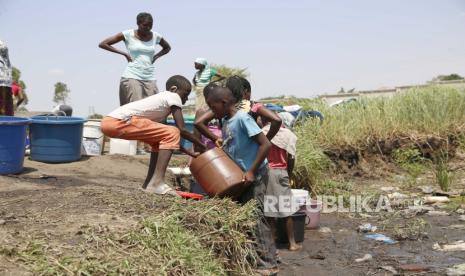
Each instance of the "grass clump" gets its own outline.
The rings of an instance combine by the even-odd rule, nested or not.
[[[438,184],[441,189],[442,190],[448,192],[451,185],[453,180],[453,176],[452,172],[450,172],[447,160],[439,159],[435,165],[435,174],[436,180]]]
[[[414,218],[412,219],[406,220],[402,223],[396,224],[393,230],[394,234],[394,238],[398,240],[421,240],[428,237],[427,231],[426,231],[429,225],[424,219],[418,218]]]
[[[352,190],[353,190],[353,184],[349,182],[343,181],[339,181],[327,179],[323,181],[322,180],[321,185],[320,185],[313,191],[315,195],[322,196],[341,196],[344,204],[349,203]]]
[[[458,142],[459,140],[459,147],[458,147],[461,152],[465,152],[465,133],[461,134],[459,136]]]
[[[456,211],[457,209],[461,209],[465,208],[465,192],[463,192],[457,197],[452,197],[450,198],[450,202],[445,205],[445,210],[450,211]]]
[[[438,153],[435,158],[433,167],[436,180],[437,183],[441,189],[442,190],[448,192],[453,182],[454,176],[453,172],[450,170],[449,165],[449,157],[448,148],[445,150],[443,150]]]
[[[251,273],[251,268],[254,264],[256,259],[256,255],[253,238],[253,230],[255,226],[257,214],[255,212],[255,202],[251,201],[241,207],[229,199],[216,199],[203,202],[196,202],[186,205],[184,200],[178,201],[174,204],[166,212],[176,214],[176,215],[184,227],[196,233],[196,237],[210,252],[214,253],[216,257],[223,265],[228,272],[233,272],[236,274],[247,274]]]
[[[327,195],[343,195],[349,193],[353,190],[353,184],[349,182],[343,181],[337,181],[328,179],[323,181],[321,185],[319,187],[318,194]]]
[[[393,157],[396,163],[398,163],[401,167],[405,166],[406,167],[411,164],[416,164],[421,162],[425,160],[422,156],[420,151],[416,148],[408,148],[406,149],[396,149],[393,153]]]
[[[393,159],[399,167],[406,171],[409,177],[408,180],[408,185],[411,187],[415,185],[418,177],[425,169],[425,165],[426,159],[422,157],[421,152],[416,148],[407,148],[405,149],[397,149],[393,151],[392,155]]]
[[[52,245],[49,241],[37,239],[32,242],[11,247],[0,246],[0,253],[17,263],[21,263],[31,272],[42,275],[231,275],[251,275],[256,257],[252,232],[256,222],[255,205],[253,201],[241,206],[227,199],[222,200],[216,199],[198,202],[188,201],[181,199],[162,199],[169,201],[168,207],[157,214],[143,217],[136,227],[118,232],[103,226],[83,226],[79,243],[70,249],[69,245]]]
[[[175,214],[169,214],[163,217],[157,216],[147,218],[142,221],[143,229],[133,232],[129,237],[129,244],[138,245],[142,249],[152,253],[154,255],[158,255],[157,262],[158,271],[162,274],[187,275],[225,275],[225,270],[220,261],[215,258],[215,255],[202,245],[201,240],[196,238],[195,232],[187,231],[182,224],[180,218]],[[140,261],[145,262],[142,258]]]

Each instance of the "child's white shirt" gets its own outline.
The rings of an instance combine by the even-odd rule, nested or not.
[[[137,116],[147,118],[153,121],[158,122],[162,122],[170,114],[171,110],[171,106],[182,107],[182,101],[179,95],[175,93],[169,91],[165,91],[134,102],[129,103],[120,107],[113,111],[109,114],[107,116],[122,120],[129,120],[133,116]]]

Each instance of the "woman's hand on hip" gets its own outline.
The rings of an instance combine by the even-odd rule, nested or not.
[[[132,62],[133,61],[131,56],[127,53],[126,52],[124,56],[126,57],[126,58],[128,62]]]

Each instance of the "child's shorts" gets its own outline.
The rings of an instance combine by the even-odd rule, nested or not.
[[[300,206],[292,201],[292,196],[291,189],[289,185],[289,177],[286,169],[269,168],[269,173],[268,181],[265,195],[265,203],[267,205],[264,212],[266,217],[276,217],[278,218],[287,217],[297,212]]]
[[[158,152],[159,149],[176,150],[180,148],[180,130],[175,127],[152,121],[149,119],[141,117],[133,116],[127,121],[105,116],[101,123],[101,129],[104,134],[112,138],[115,138],[129,140],[138,140],[150,145],[153,152]]]

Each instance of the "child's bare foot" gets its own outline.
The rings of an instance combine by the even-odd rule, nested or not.
[[[155,186],[149,185],[145,190],[145,192],[150,193],[152,193],[160,195],[168,195],[178,197],[180,197],[173,188],[168,185],[164,183],[161,184],[157,186]]]
[[[302,249],[303,248],[302,244],[290,244],[288,248],[289,251],[298,251]]]
[[[282,260],[280,256],[279,251],[280,250],[276,249],[275,257],[278,264],[281,264],[282,262]]]

